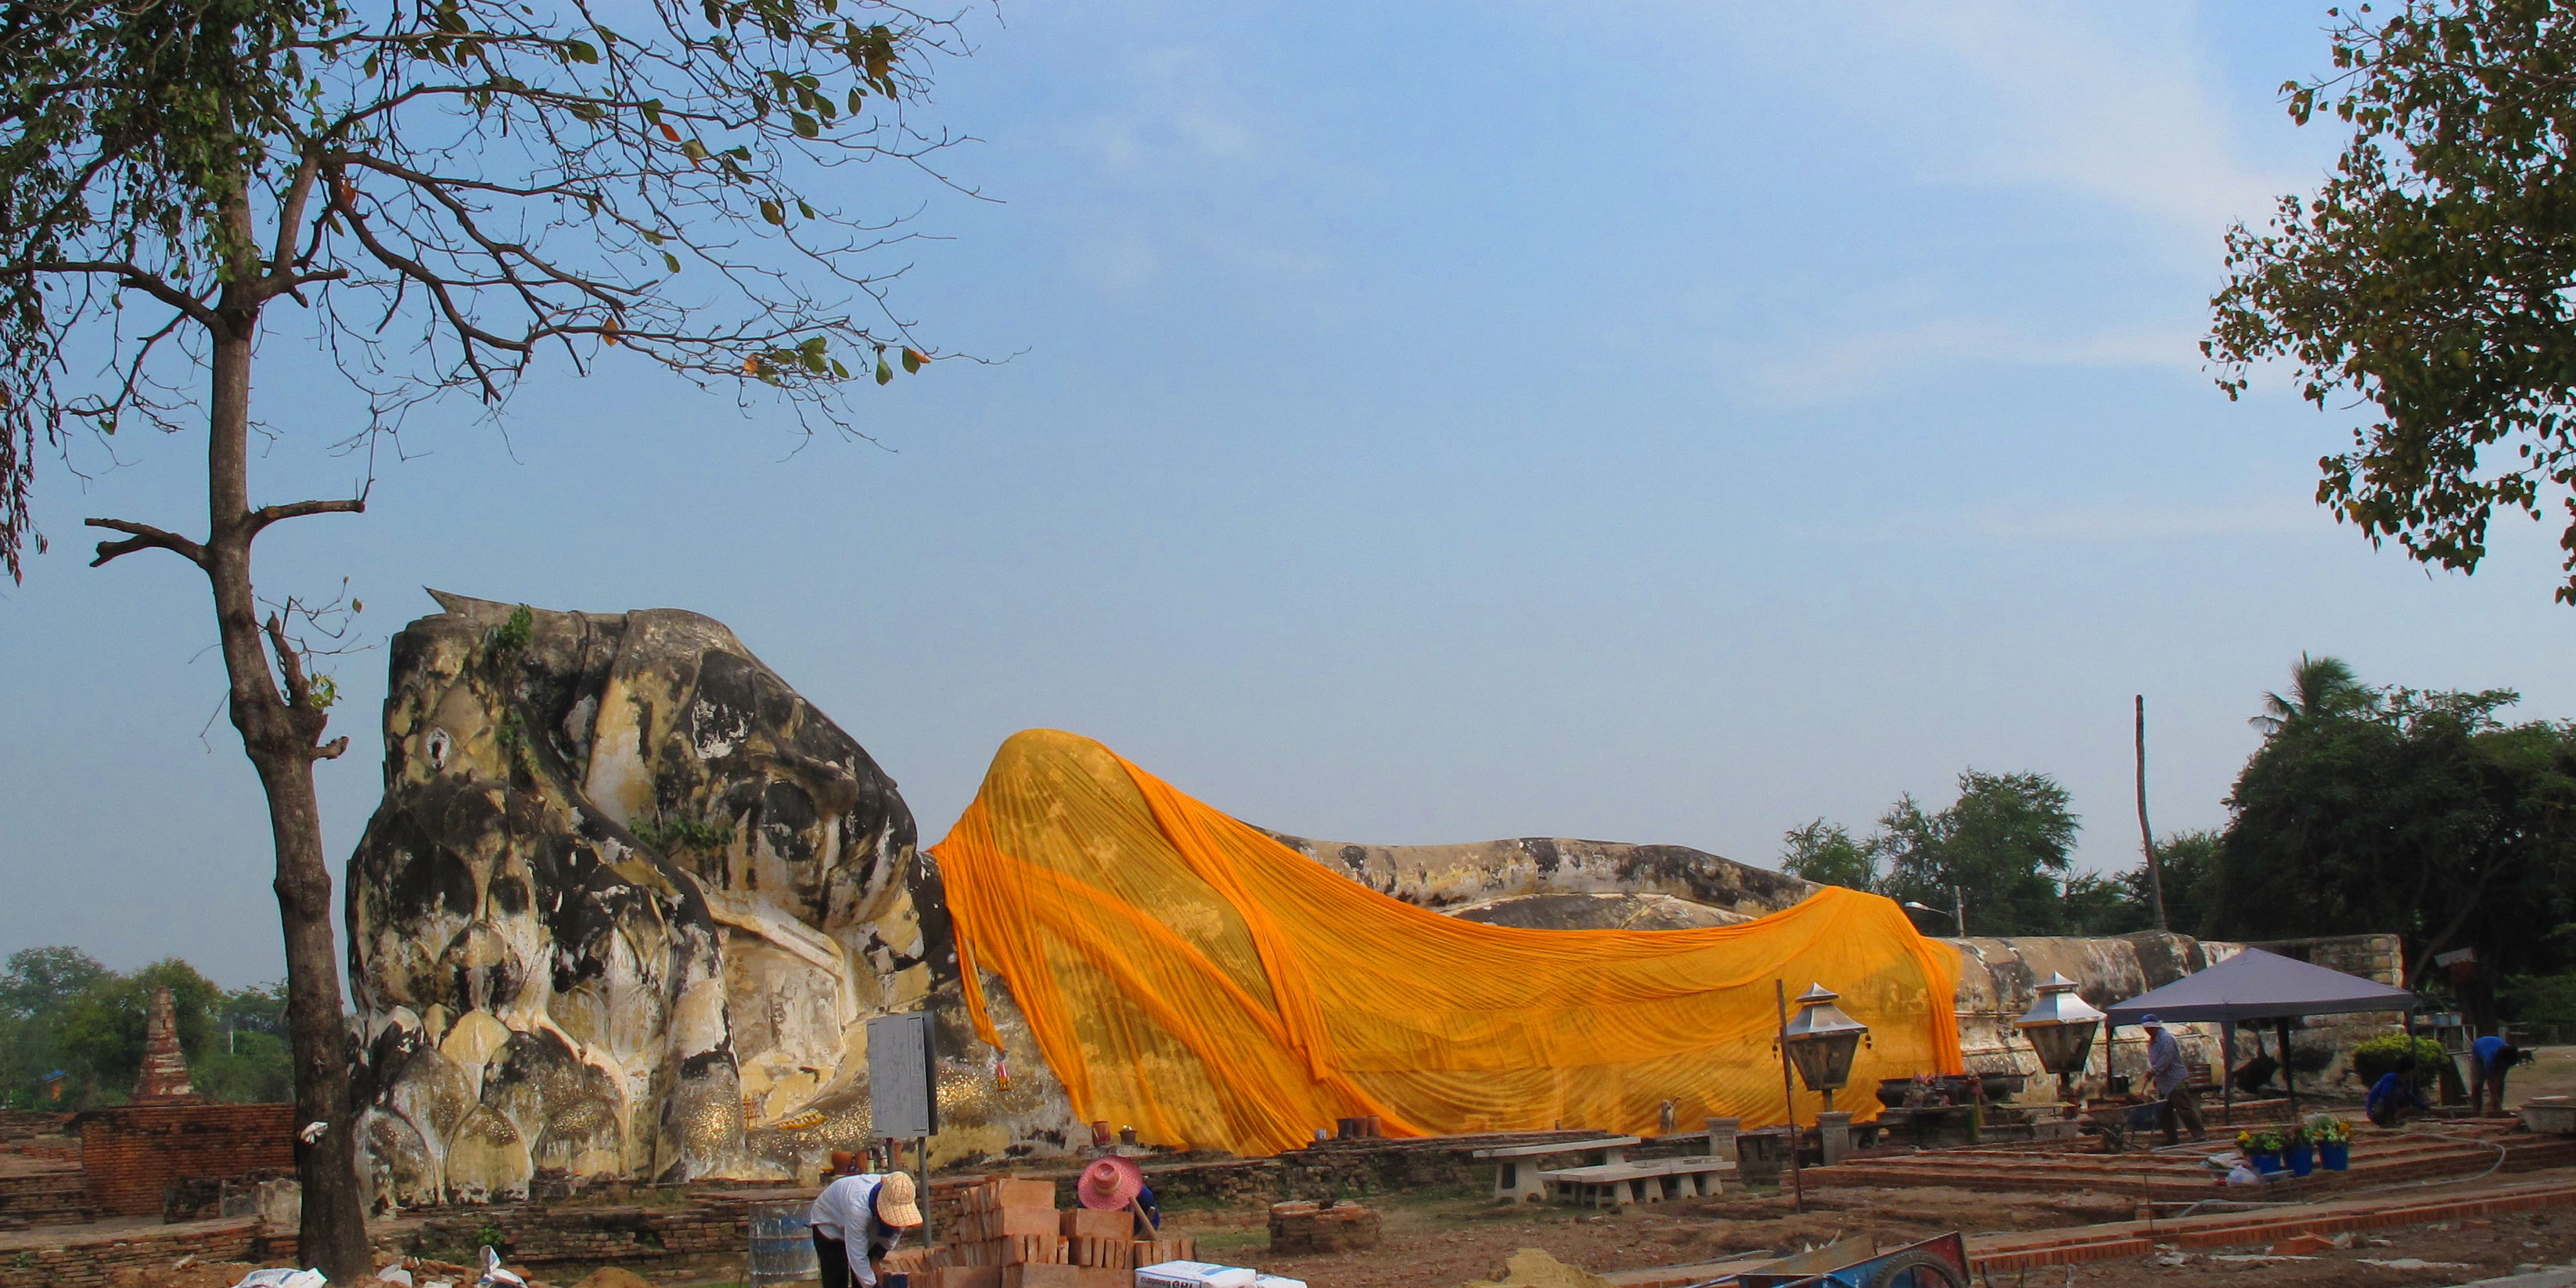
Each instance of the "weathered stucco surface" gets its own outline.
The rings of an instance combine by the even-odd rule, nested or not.
[[[1621,843],[1538,837],[1450,845],[1382,846],[1313,840],[1271,831],[1270,836],[1380,892],[1427,908],[1454,913],[1533,896],[1580,894],[1653,896],[1731,915],[1724,920],[1745,920],[1789,907],[1815,891],[1814,883],[1683,846]],[[1589,910],[1595,921],[1561,928],[1609,928],[1638,909],[1605,904]],[[1551,904],[1560,919],[1585,905],[1559,899]],[[1521,921],[1490,914],[1472,918],[1511,924],[1550,924],[1544,920]],[[1687,913],[1674,924],[1719,924]]]
[[[925,1005],[946,1020],[942,1082],[952,1148],[1063,1137],[1063,1099],[1016,1023],[1018,1080],[1008,1093],[993,1087],[991,1052],[967,1040],[956,1002],[955,957],[936,871],[915,852],[915,824],[891,780],[859,744],[757,660],[724,626],[691,612],[563,613],[440,595],[445,612],[415,621],[395,638],[385,720],[386,794],[351,862],[347,886],[352,988],[364,1038],[362,1146],[380,1204],[522,1196],[539,1177],[788,1177],[869,1139],[863,1021]]]

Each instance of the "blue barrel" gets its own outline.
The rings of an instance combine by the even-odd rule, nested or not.
[[[815,1250],[811,1240],[808,1216],[810,1200],[756,1202],[749,1205],[749,1246],[747,1278],[751,1287],[819,1280],[820,1276]]]

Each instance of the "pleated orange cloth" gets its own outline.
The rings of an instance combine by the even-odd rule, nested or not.
[[[1954,1001],[1959,965],[1954,949],[1922,938],[1889,899],[1833,887],[1759,921],[1703,930],[1567,931],[1492,926],[1449,918],[1378,893],[1183,794],[1089,738],[1032,729],[1001,747],[973,804],[934,849],[955,923],[968,1009],[983,1039],[998,1045],[977,970],[1004,979],[1081,1118],[1131,1124],[1154,1143],[1258,1155],[1298,1146],[1339,1118],[1377,1114],[1389,1136],[1571,1127],[1651,1132],[1668,1098],[1682,1123],[1731,1114],[1756,1127],[1784,1120],[1774,981],[1795,995],[1822,981],[1872,1033],[1839,1106],[1870,1118],[1878,1078],[1961,1071]],[[1810,1122],[1821,1098],[1799,1089],[1797,1114]]]

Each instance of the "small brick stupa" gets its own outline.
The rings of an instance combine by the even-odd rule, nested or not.
[[[155,989],[151,999],[143,1060],[130,1102],[137,1105],[199,1104],[203,1098],[194,1093],[190,1072],[177,1035],[174,993],[167,987]]]

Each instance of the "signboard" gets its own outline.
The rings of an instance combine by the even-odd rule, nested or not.
[[[913,1139],[938,1134],[934,1048],[930,1015],[925,1012],[874,1017],[865,1024],[873,1126],[872,1134],[881,1138]]]

